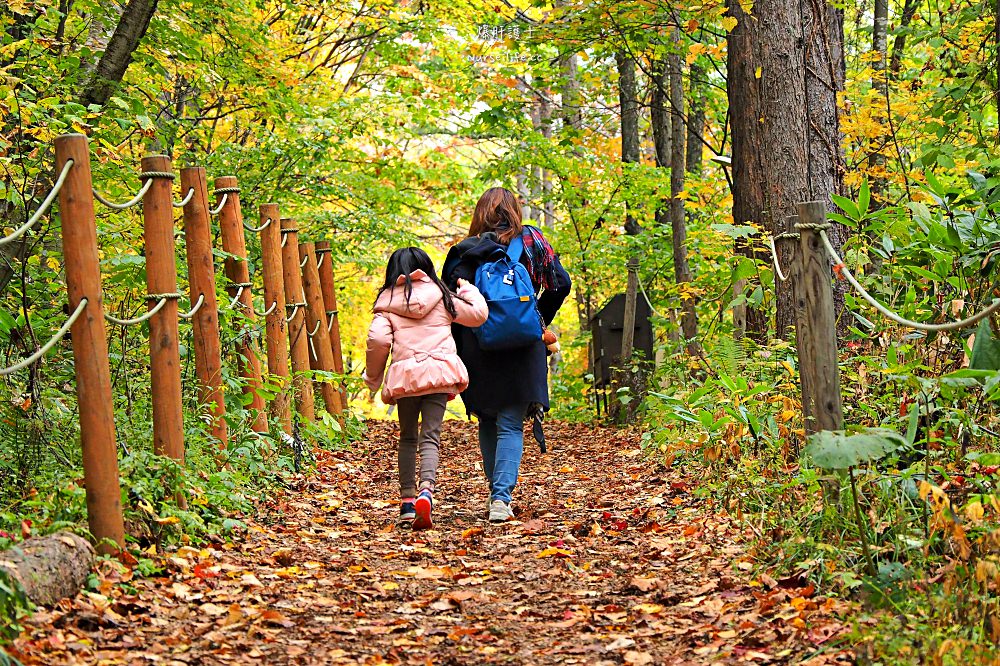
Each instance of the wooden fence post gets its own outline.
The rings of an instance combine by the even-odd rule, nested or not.
[[[271,203],[260,205],[259,212],[261,228],[260,234],[264,296],[265,318],[268,370],[271,377],[278,377],[282,384],[281,390],[276,394],[271,404],[271,416],[279,422],[287,434],[292,435],[292,425],[288,381],[289,377],[288,338],[282,264],[280,221],[279,206]]]
[[[204,302],[192,319],[196,374],[198,378],[200,402],[211,406],[211,434],[219,441],[221,448],[225,449],[228,442],[228,429],[225,417],[226,412],[222,379],[222,363],[215,276],[206,175],[205,169],[201,167],[188,167],[180,170],[182,199],[186,197],[189,191],[193,190],[193,194],[183,208],[183,212],[190,296],[192,307],[202,298]]]
[[[327,328],[327,317],[317,265],[314,243],[301,243],[299,247],[299,255],[303,263],[302,270],[302,280],[307,312],[306,328],[307,334],[311,333],[309,343],[311,364],[315,370],[326,372],[335,372],[335,366],[332,347]],[[328,412],[340,415],[343,410],[340,394],[335,385],[329,381],[323,381],[318,383]]]
[[[800,265],[796,281],[798,285],[795,297],[801,316],[796,336],[803,390],[803,403],[807,416],[805,430],[808,435],[821,430],[843,430],[843,419],[836,333],[836,322],[831,277],[830,262],[818,230],[826,221],[826,210],[823,201],[812,201],[798,204],[800,238],[799,243]]]
[[[215,192],[219,203],[225,202],[219,213],[219,218],[223,249],[228,255],[224,263],[225,274],[232,284],[227,288],[232,299],[240,292],[239,305],[240,311],[246,322],[240,335],[239,368],[246,382],[246,392],[251,398],[250,406],[254,431],[268,433],[266,409],[261,392],[262,387],[260,353],[253,334],[255,317],[253,308],[252,287],[247,260],[246,244],[237,178],[232,176],[217,177],[214,182]]]
[[[339,374],[344,374],[344,369],[342,347],[332,257],[331,245],[329,241],[320,241],[315,243],[315,250],[324,303],[328,320],[327,324],[334,358],[335,371]],[[347,406],[346,391],[342,385],[340,390],[342,405]]]
[[[297,236],[297,230],[293,220],[286,218],[281,220],[281,232],[282,266],[286,305],[288,309],[288,330],[291,353],[291,361],[299,414],[308,421],[315,421],[315,413],[313,389],[308,377],[310,369],[308,336],[305,326],[305,303],[301,276]]]
[[[167,302],[149,321],[149,335],[151,359],[151,391],[153,422],[154,452],[184,462],[184,449],[181,377],[178,335],[178,301],[174,239],[172,179],[159,174],[171,173],[171,161],[166,155],[145,156],[141,162],[143,172],[152,172],[153,183],[143,198],[143,208],[147,286],[147,304],[150,309],[155,308],[162,297]]]
[[[56,170],[59,174],[67,161],[74,162],[59,195],[65,271],[70,312],[74,311],[83,299],[88,299],[85,310],[72,326],[71,333],[77,391],[89,529],[102,553],[112,553],[125,546],[113,402],[100,273],[88,141],[82,133],[59,136],[55,141]]]

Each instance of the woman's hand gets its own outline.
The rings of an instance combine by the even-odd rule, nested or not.
[[[457,286],[460,288],[465,285],[469,284],[469,282],[463,278],[458,278],[457,282]]]

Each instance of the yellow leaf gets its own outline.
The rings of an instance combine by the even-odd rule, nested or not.
[[[553,557],[572,557],[572,553],[567,550],[554,547],[550,547],[543,550],[536,555],[536,558]]]
[[[727,32],[731,32],[736,26],[738,22],[736,18],[731,16],[724,16],[721,21],[723,29]]]
[[[659,604],[649,603],[642,603],[633,607],[634,611],[647,614],[657,614],[662,612],[665,608],[665,607]]]
[[[156,523],[164,525],[169,524],[175,524],[180,522],[179,517],[175,516],[170,516],[163,518],[156,518],[155,521]]]
[[[47,266],[54,271],[58,271],[60,266],[59,260],[54,257],[49,257],[46,261]]]
[[[756,79],[760,79],[762,75],[762,67],[758,66],[755,71],[755,77]]]

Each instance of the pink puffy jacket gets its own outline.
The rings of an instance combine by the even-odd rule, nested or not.
[[[365,378],[368,389],[374,391],[385,382],[381,394],[384,404],[394,404],[398,398],[438,393],[458,394],[467,388],[469,379],[467,369],[457,354],[451,328],[453,322],[470,327],[480,326],[487,319],[488,307],[483,297],[473,284],[462,285],[453,300],[457,315],[453,318],[445,307],[440,289],[422,270],[411,273],[412,290],[408,305],[404,295],[405,276],[400,276],[393,288],[382,293],[377,300],[374,308],[375,316],[368,333]],[[387,372],[384,368],[391,349],[392,361]]]

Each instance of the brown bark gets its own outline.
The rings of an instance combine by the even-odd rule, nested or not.
[[[684,104],[683,93],[683,75],[680,54],[673,53],[668,56],[667,70],[668,69],[671,106],[671,170],[670,181],[671,189],[670,214],[675,281],[679,285],[692,282],[692,276],[687,256],[685,211],[684,202],[679,196],[684,189],[686,152],[685,147],[685,138],[686,130],[683,115]],[[701,350],[697,340],[697,326],[696,303],[693,296],[682,300],[681,327],[688,353],[696,356]]]
[[[844,11],[835,7],[826,0],[810,0],[802,5],[802,26],[806,41],[804,60],[807,125],[807,156],[809,193],[808,200],[823,201],[829,213],[838,212],[830,194],[842,194],[845,163],[839,126],[839,110],[837,106],[837,93],[844,90],[846,73],[843,38]],[[846,282],[839,280],[834,284],[834,305],[838,330],[841,336],[847,334],[850,321],[848,317],[843,316]],[[835,224],[827,234],[838,253],[848,235],[846,226]],[[805,199],[793,203],[803,203]]]
[[[705,98],[704,71],[698,64],[691,64],[689,71],[689,89],[686,158],[686,170],[691,174],[700,175],[702,170],[702,158],[704,146],[702,139],[705,122]]]
[[[758,64],[760,68],[759,91],[761,126],[761,172],[766,177],[763,191],[765,207],[773,224],[768,233],[784,231],[785,220],[795,213],[794,205],[809,199],[806,97],[804,72],[805,64],[801,17],[798,4],[783,0],[759,0],[755,4]],[[789,282],[775,280],[776,304],[775,332],[777,337],[786,339],[796,319],[794,299]],[[779,251],[782,266],[790,266],[789,252]]]
[[[123,12],[117,26],[92,75],[80,95],[80,101],[84,106],[92,104],[104,105],[120,83],[132,59],[134,53],[146,31],[157,7],[158,0],[130,0]]]
[[[635,70],[635,61],[622,51],[616,54],[617,67],[619,76],[619,96],[621,111],[621,126],[622,162],[627,164],[640,162],[640,147],[638,123],[638,109],[637,90]],[[632,216],[626,211],[625,231],[630,235],[638,234],[642,229]]]
[[[897,75],[901,65],[901,60],[906,44],[906,36],[905,32],[900,32],[894,37],[891,59],[890,57],[889,70],[893,76]],[[908,27],[915,15],[919,4],[919,0],[905,0],[902,12],[901,12],[899,29],[904,29]]]
[[[766,177],[762,164],[763,150],[761,142],[761,106],[759,80],[755,76],[760,63],[755,47],[757,36],[756,20],[746,14],[737,0],[728,0],[728,13],[738,21],[729,35],[727,45],[727,89],[732,145],[733,218],[736,225],[756,224],[764,226],[764,184]],[[746,304],[734,307],[734,323],[737,338],[745,334],[758,342],[767,342],[768,318],[765,310]],[[735,240],[736,255],[762,260],[767,258],[754,250],[753,243],[746,239]],[[734,297],[754,290],[759,283],[754,279],[737,283],[733,288]]]
[[[50,607],[64,598],[76,595],[84,585],[94,563],[95,551],[89,542],[74,533],[64,531],[43,537],[32,537],[0,553],[0,571],[8,575],[34,604]]]
[[[655,160],[658,167],[669,168],[671,156],[671,133],[669,103],[666,98],[668,94],[669,82],[665,61],[660,58],[651,62],[651,92],[650,119],[653,138]],[[659,222],[659,210],[657,214]]]

